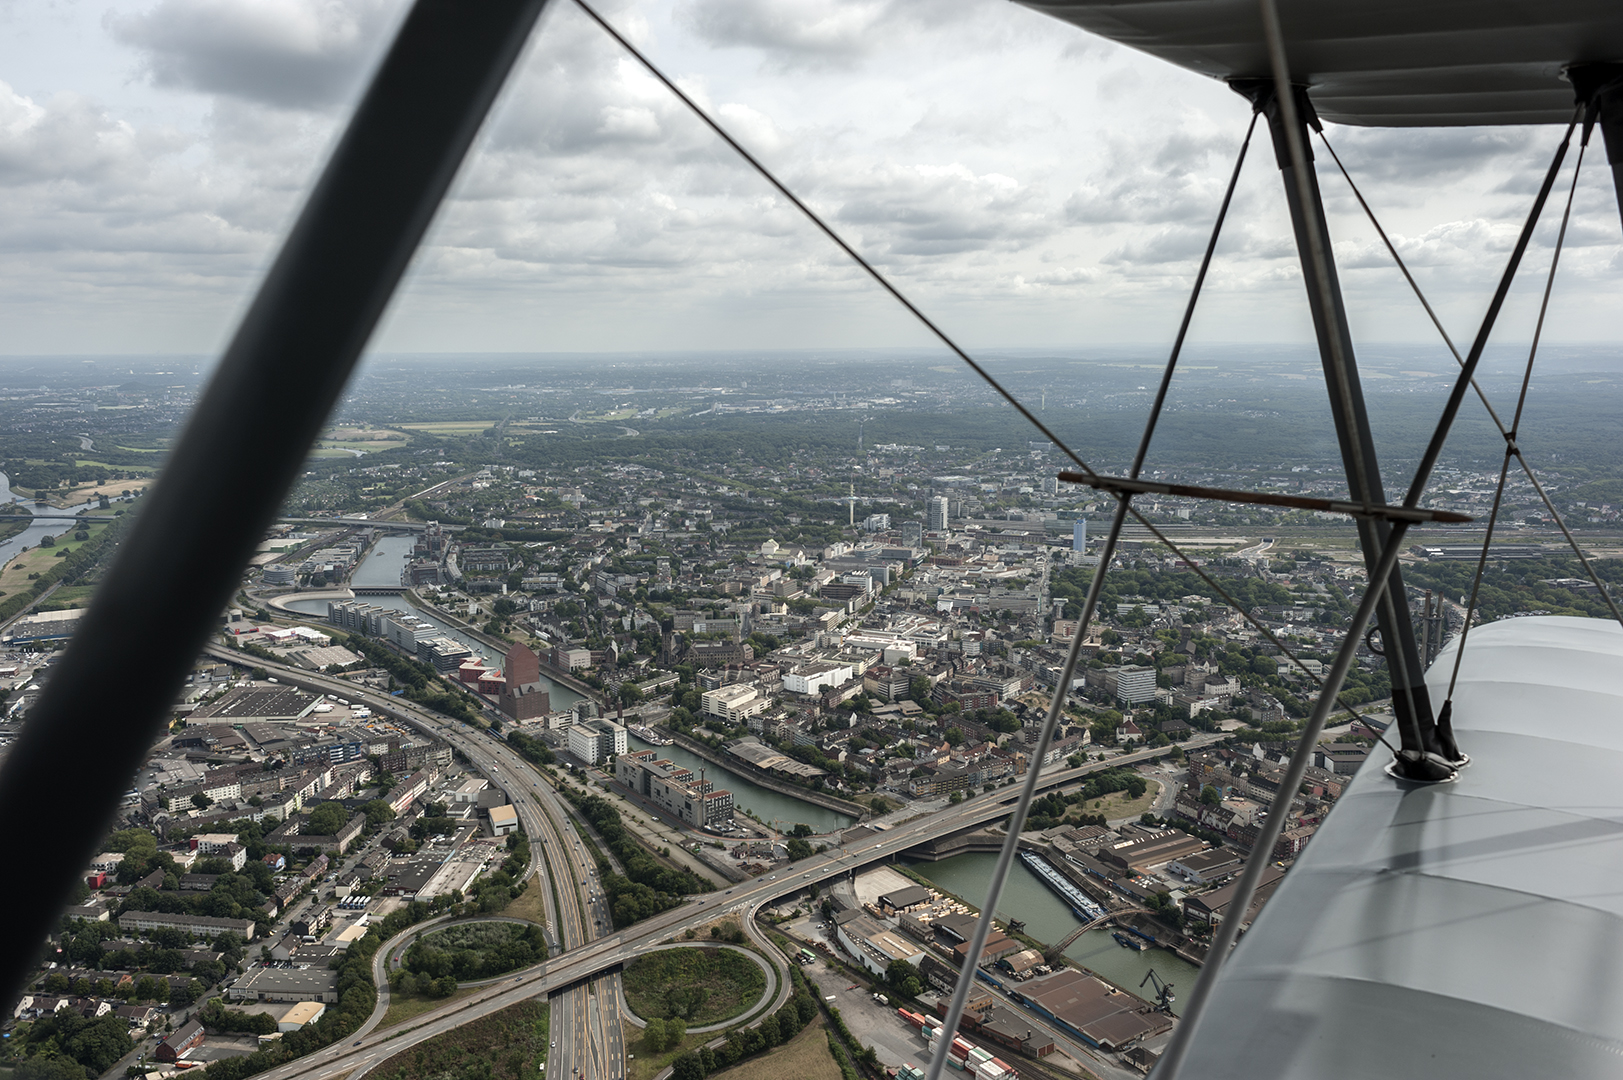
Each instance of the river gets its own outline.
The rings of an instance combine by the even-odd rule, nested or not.
[[[351,577],[353,587],[394,587],[400,585],[401,572],[414,547],[415,537],[409,536],[386,536],[377,541],[372,550],[356,568]],[[502,664],[502,658],[487,645],[447,623],[432,612],[416,607],[405,594],[385,594],[360,597],[361,601],[381,608],[410,612],[441,630],[444,635],[467,646],[486,663]],[[548,691],[552,709],[558,711],[572,708],[583,696],[568,687],[550,680],[543,674],[540,681]],[[319,616],[325,622],[328,600],[291,600],[285,605],[288,609]]]
[[[790,831],[797,822],[807,824],[817,833],[826,833],[851,826],[854,819],[845,815],[760,786],[743,776],[700,758],[680,746],[653,746],[628,734],[630,750],[652,749],[660,756],[697,773],[704,768],[708,779],[733,792],[735,805],[741,809],[748,809],[763,821],[781,831]]]
[[[58,536],[73,530],[74,522],[62,519],[48,519],[30,525],[20,533],[0,543],[0,566],[7,564],[26,548],[33,549],[46,536]],[[33,502],[16,495],[9,487],[9,478],[0,472],[0,507],[8,513],[33,512],[35,508]],[[54,513],[72,513],[94,509],[99,505],[99,500],[91,500],[63,511],[52,508],[44,512]]]
[[[708,775],[734,793],[736,805],[787,831],[796,823],[807,823],[815,832],[824,833],[850,826],[854,818],[769,790],[730,770],[724,770],[676,746],[654,748],[630,736],[631,749],[654,749],[664,758],[697,772],[702,768],[708,770]],[[351,587],[391,587],[400,585],[402,570],[409,559],[416,539],[411,536],[386,536],[378,540],[371,551],[351,575]],[[481,655],[489,655],[490,649],[463,632],[450,627],[432,613],[413,606],[405,595],[376,595],[359,598],[365,602],[397,610],[407,610],[445,630],[446,635],[465,644]],[[565,709],[580,700],[580,695],[543,677],[542,681],[549,686],[553,709]],[[288,608],[326,617],[326,601],[292,601]]]
[[[1174,984],[1180,1003],[1193,989],[1200,970],[1166,949],[1152,948],[1141,953],[1118,945],[1108,929],[1097,929],[1078,939],[1065,955],[1113,983],[1154,1001],[1153,984],[1139,987],[1151,967],[1163,979]],[[1017,859],[1006,881],[998,907],[1000,917],[1012,914],[1026,923],[1025,933],[1048,945],[1061,940],[1081,925],[1065,903]],[[997,858],[994,852],[972,852],[935,862],[905,860],[910,868],[944,888],[976,906],[983,904]]]

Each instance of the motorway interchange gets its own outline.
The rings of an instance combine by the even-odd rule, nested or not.
[[[616,932],[596,870],[556,792],[544,777],[504,741],[386,694],[365,690],[350,682],[255,660],[260,666],[275,667],[281,682],[318,692],[356,697],[444,740],[507,791],[532,846],[532,868],[544,876],[530,887],[542,888],[552,957],[546,962],[484,986],[471,995],[414,1018],[406,1031],[376,1028],[385,1003],[353,1037],[264,1074],[272,1080],[313,1080],[351,1069],[352,1080],[395,1053],[492,1012],[544,993],[552,998],[551,1039],[546,1070],[556,1080],[624,1080],[627,1057],[620,1016],[620,967],[652,944],[701,927],[728,913],[741,914],[746,929],[752,928],[754,911],[780,897],[885,860],[919,844],[1004,818],[1016,797],[1013,788],[975,797],[889,829],[852,840],[783,870],[721,891],[694,897],[679,907]],[[1101,762],[1044,771],[1039,785],[1045,789],[1074,781],[1090,772],[1146,761],[1163,753],[1152,748]],[[240,664],[246,662],[239,651],[211,644],[210,655]],[[1185,744],[1189,750],[1221,737],[1207,734]],[[787,974],[780,981],[786,994]]]

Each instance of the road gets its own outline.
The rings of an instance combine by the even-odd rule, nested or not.
[[[246,656],[238,650],[210,644],[209,655],[270,668],[281,682],[365,702],[376,711],[398,716],[449,743],[506,792],[531,843],[530,887],[541,889],[550,948],[555,956],[582,948],[612,925],[611,915],[593,863],[554,791],[525,760],[500,741],[475,735],[460,724],[396,698],[352,683]],[[595,1080],[623,1080],[626,1048],[619,1019],[620,977],[616,970],[577,981],[556,994],[550,1024],[554,1044],[547,1056],[554,1076],[573,1077],[575,1069]],[[390,1044],[369,1038],[387,1007],[387,981],[380,980],[379,1004],[365,1025],[347,1043],[300,1060],[306,1062],[332,1061],[345,1049],[345,1068],[354,1068],[354,1079],[409,1043]],[[518,997],[501,993],[502,1008],[537,993],[532,981]],[[485,994],[510,989],[514,980],[502,979]]]
[[[397,698],[342,680],[275,665],[223,646],[209,645],[206,650],[217,658],[276,669],[282,682],[365,701],[370,706],[446,740],[507,791],[531,840],[542,839],[535,857],[561,869],[555,883],[562,905],[563,951],[542,964],[414,1019],[406,1030],[383,1029],[312,1054],[265,1074],[271,1080],[324,1076],[354,1068],[352,1080],[387,1056],[479,1017],[539,994],[554,995],[552,1027],[557,1045],[550,1051],[548,1071],[557,1080],[569,1080],[577,1067],[588,1080],[624,1080],[625,1046],[617,1012],[619,969],[649,944],[699,928],[727,914],[738,914],[748,926],[758,908],[779,898],[885,861],[920,843],[1002,819],[1018,797],[1013,787],[974,797],[882,832],[847,831],[843,845],[770,875],[687,901],[679,907],[616,932],[589,859],[549,783],[505,742]],[[1070,783],[1096,771],[1148,761],[1166,752],[1157,748],[1044,772],[1039,785],[1045,789]],[[1228,733],[1207,733],[1183,743],[1186,752],[1225,738]]]

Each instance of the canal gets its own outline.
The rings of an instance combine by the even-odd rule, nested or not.
[[[702,769],[706,770],[706,778],[733,792],[736,807],[750,811],[773,828],[786,832],[791,831],[796,823],[808,824],[816,833],[826,833],[851,826],[854,819],[845,815],[760,786],[745,777],[707,761],[679,746],[653,746],[628,734],[630,750],[652,749],[659,757],[691,770],[696,774]]]
[[[1117,944],[1109,929],[1097,929],[1078,939],[1065,955],[1114,984],[1153,1001],[1153,983],[1140,987],[1151,967],[1159,977],[1173,984],[1179,1001],[1173,1008],[1175,1014],[1194,987],[1200,969],[1167,950],[1152,948],[1140,953]],[[1000,917],[1011,915],[1026,922],[1025,934],[1050,944],[1061,940],[1081,925],[1067,906],[1033,872],[1017,859],[1010,871],[997,909]],[[972,904],[983,905],[998,855],[976,851],[935,862],[903,860],[911,869]]]
[[[385,536],[378,541],[352,574],[351,583],[354,587],[392,587],[400,585],[401,572],[416,542],[412,536]],[[404,594],[384,594],[359,597],[360,601],[381,608],[409,612],[438,628],[444,635],[470,648],[483,662],[502,666],[502,656],[494,654],[491,648],[465,632],[449,625],[433,613],[418,607]],[[556,711],[571,709],[583,696],[567,686],[553,682],[543,674],[539,682],[548,690],[551,707]],[[326,619],[328,600],[288,600],[285,605],[289,609]]]

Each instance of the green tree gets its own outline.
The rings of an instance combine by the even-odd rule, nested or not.
[[[1221,805],[1221,796],[1217,789],[1211,785],[1205,785],[1201,790],[1200,800],[1203,805],[1212,806],[1217,806]]]
[[[306,821],[302,831],[310,835],[322,836],[335,834],[347,822],[350,815],[341,803],[334,801],[321,804],[312,811]]]
[[[644,1030],[644,1040],[649,1050],[656,1052],[664,1050],[667,1044],[667,1034],[665,1021],[660,1018],[655,1018],[648,1021]]]
[[[672,1064],[672,1080],[704,1080],[705,1076],[702,1061],[697,1055],[690,1051],[679,1055]]]
[[[155,853],[157,849],[157,839],[148,831],[139,827],[115,831],[110,835],[104,845],[105,850],[112,852],[138,852]]]
[[[379,826],[394,819],[395,815],[393,808],[388,802],[382,799],[377,799],[364,804],[360,809],[366,816],[369,827]]]
[[[194,807],[200,810],[206,809],[212,804],[213,800],[203,792],[200,791],[193,794],[190,800]]]
[[[87,1076],[85,1068],[70,1058],[40,1054],[23,1060],[17,1064],[12,1073],[13,1080],[86,1080]]]
[[[127,1024],[117,1015],[106,1015],[90,1022],[67,1040],[63,1049],[92,1075],[100,1075],[135,1047],[128,1033]]]
[[[790,861],[798,861],[807,857],[814,853],[813,849],[807,841],[799,837],[791,837],[786,843],[786,850]]]

